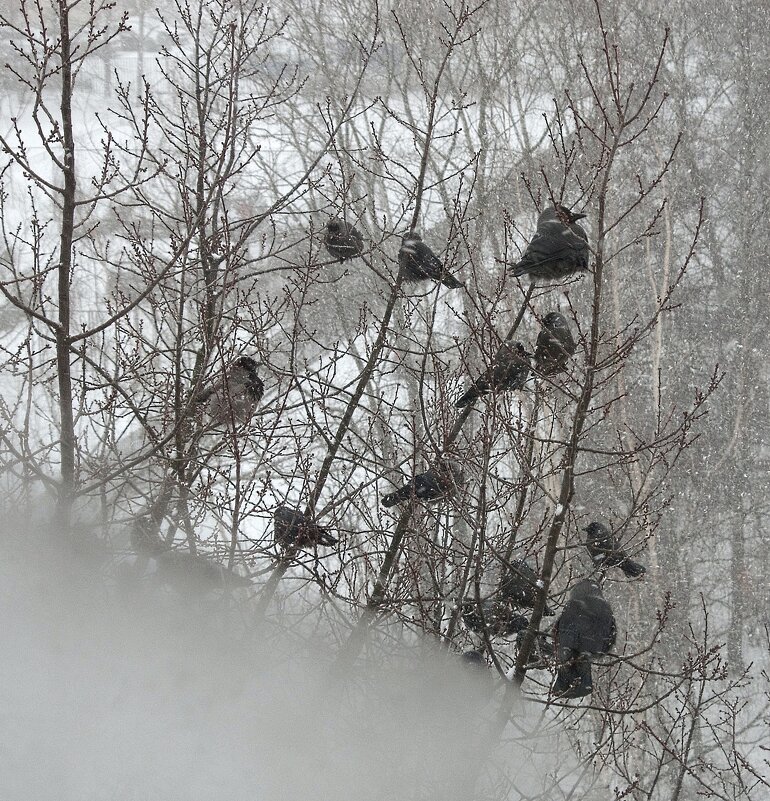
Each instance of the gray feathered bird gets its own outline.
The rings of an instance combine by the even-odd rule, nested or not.
[[[595,565],[602,568],[611,567],[619,567],[627,577],[634,578],[642,575],[647,571],[644,566],[632,560],[623,548],[618,539],[604,524],[595,521],[589,524],[584,530],[587,536],[586,541],[586,547]]]
[[[480,396],[489,392],[498,392],[522,389],[530,373],[530,365],[529,358],[521,342],[507,342],[502,343],[494,358],[493,365],[472,383],[471,387],[454,403],[457,408],[462,408],[476,401]]]
[[[252,357],[239,357],[228,368],[223,378],[212,386],[199,392],[193,399],[196,404],[206,404],[206,412],[213,425],[227,425],[233,422],[237,424],[249,422],[264,393],[264,384],[256,374],[257,364]]]
[[[354,226],[337,217],[328,221],[325,228],[324,245],[332,257],[342,262],[362,255],[364,248],[364,237]]]
[[[406,282],[413,282],[431,279],[441,283],[451,289],[462,288],[463,284],[447,272],[442,260],[423,242],[419,232],[413,231],[403,237],[398,257],[402,273]]]
[[[319,525],[301,511],[282,505],[275,509],[273,518],[274,522],[274,537],[277,542],[285,547],[292,546],[299,548],[303,548],[314,545],[329,546],[335,545],[338,541],[326,528]]]
[[[591,580],[582,580],[574,587],[561,615],[553,628],[558,662],[557,676],[553,686],[553,694],[562,698],[578,698],[589,694],[593,691],[591,656],[608,653],[616,641],[616,623],[610,606],[604,598],[599,584]]]
[[[558,312],[550,312],[543,319],[542,328],[538,336],[534,356],[536,373],[544,376],[556,374],[564,370],[569,359],[574,355],[577,346],[566,318]]]
[[[583,214],[574,214],[565,206],[558,204],[539,215],[536,232],[519,261],[509,267],[511,274],[516,277],[526,274],[532,279],[561,280],[576,272],[588,270],[589,250],[586,232],[576,221],[587,216]]]
[[[453,494],[464,481],[463,471],[460,464],[452,459],[442,458],[426,472],[416,475],[397,491],[384,496],[381,501],[383,507],[388,508],[406,500],[414,499],[426,502],[436,501]]]
[[[521,631],[529,625],[528,617],[514,611],[509,601],[489,598],[481,600],[479,604],[475,600],[465,601],[462,608],[462,616],[465,626],[470,630],[477,633],[482,633],[485,629],[490,636],[497,636],[508,637]]]
[[[514,605],[518,607],[533,608],[537,597],[539,576],[524,560],[516,560],[511,563],[500,584],[500,594]],[[544,615],[551,616],[555,613],[546,605]]]
[[[134,551],[155,560],[157,565],[157,575],[160,580],[177,588],[205,592],[220,589],[228,589],[251,586],[251,579],[240,575],[225,566],[198,554],[194,554],[187,550],[173,549],[158,536],[149,516],[135,520],[131,533],[131,541]]]

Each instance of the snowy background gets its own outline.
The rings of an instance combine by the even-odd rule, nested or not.
[[[120,0],[114,7],[14,5],[2,10],[0,317],[0,485],[3,501],[2,615],[7,624],[1,666],[0,795],[9,799],[549,799],[766,799],[770,566],[765,538],[768,443],[767,325],[769,16],[753,3],[559,2],[283,2],[267,8],[245,0],[155,4]],[[549,692],[553,668],[524,670],[520,696],[509,689],[519,653],[514,637],[480,637],[461,621],[461,599],[495,596],[506,561],[523,558],[541,573],[557,615],[576,580],[594,572],[581,530],[594,519],[607,523],[648,571],[641,581],[610,569],[603,584],[620,630],[613,654],[594,667],[595,692],[580,702],[556,703]],[[527,287],[504,272],[531,239],[539,211],[559,200],[584,214],[593,257],[589,274],[534,290],[515,336],[532,350],[546,312],[562,311],[577,335],[579,349],[563,375],[478,403],[456,437],[454,401],[488,364],[521,308]],[[266,392],[251,422],[235,429],[201,430],[192,399],[243,353],[256,359]],[[228,566],[253,584],[230,592],[176,585],[130,543],[135,520],[148,513],[169,546]],[[463,462],[467,481],[455,498],[435,505],[383,509],[380,500],[448,448]],[[395,284],[401,235],[415,226],[465,288]],[[272,511],[281,503],[312,511],[340,539],[337,547],[284,554],[273,538]],[[338,264],[323,248],[324,225],[339,215],[365,233],[364,257]],[[470,671],[458,655],[482,647],[488,670]]]

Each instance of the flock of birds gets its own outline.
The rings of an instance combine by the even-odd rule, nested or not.
[[[537,632],[539,657],[528,667],[539,667],[550,659],[556,661],[557,673],[552,693],[561,698],[577,698],[592,693],[591,659],[612,649],[617,634],[612,610],[602,594],[600,581],[588,577],[575,584],[561,614],[549,632]],[[521,342],[502,341],[491,366],[473,381],[454,405],[460,410],[478,401],[483,395],[522,389],[532,373],[548,377],[564,370],[577,345],[565,316],[554,311],[544,316],[534,352],[529,354]],[[514,277],[529,275],[532,280],[560,280],[589,268],[588,236],[578,222],[586,215],[574,213],[559,203],[539,214],[536,232],[518,262],[506,265]],[[495,596],[463,602],[461,616],[468,631],[488,637],[521,635],[530,623],[521,611],[535,606],[540,585],[536,572],[524,560],[511,561]],[[176,583],[192,580],[218,587],[250,586],[251,580],[217,563],[189,551],[175,550],[159,536],[157,525],[149,516],[138,518],[131,533],[134,551],[156,560],[159,574]],[[249,422],[264,393],[255,359],[242,355],[231,364],[221,381],[193,396],[193,404],[207,415],[210,426],[231,426]],[[431,503],[452,496],[464,481],[460,462],[444,454],[426,471],[413,476],[402,487],[380,499],[384,508],[407,502]],[[398,258],[402,282],[433,281],[455,290],[464,286],[414,230],[403,236]],[[280,504],[273,513],[274,540],[285,550],[337,545],[338,538],[302,511]],[[598,521],[587,526],[585,545],[602,580],[607,569],[618,566],[628,578],[642,575],[646,569],[628,556],[615,534]],[[365,255],[365,239],[361,232],[343,219],[329,219],[324,230],[324,244],[331,257],[342,262]],[[478,647],[462,655],[469,663],[486,665],[482,651]],[[544,615],[553,616],[553,611],[546,605]]]
[[[550,630],[537,632],[535,657],[530,659],[527,669],[546,668],[550,660],[556,662],[557,672],[551,693],[561,699],[580,698],[593,692],[592,666],[592,658],[608,653],[616,642],[616,624],[610,605],[603,596],[600,583],[609,568],[620,568],[627,577],[641,577],[647,569],[628,555],[616,534],[601,522],[594,521],[585,528],[585,545],[599,578],[584,578],[574,586],[560,616]],[[462,608],[463,621],[469,630],[485,638],[517,636],[518,643],[530,621],[520,610],[533,608],[537,599],[538,575],[526,561],[517,560],[511,562],[494,597],[466,601]],[[473,665],[485,665],[482,651],[476,648],[463,654],[463,659]],[[546,604],[542,615],[549,617],[555,616],[553,610]]]

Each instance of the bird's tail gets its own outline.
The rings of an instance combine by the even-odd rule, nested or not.
[[[552,689],[553,695],[563,699],[570,699],[583,697],[592,693],[593,688],[591,663],[587,656],[579,655],[560,666],[557,672],[557,676]]]
[[[441,282],[443,285],[450,289],[455,289],[462,288],[464,284],[448,273],[443,275]]]
[[[455,403],[455,407],[459,409],[474,403],[478,399],[480,395],[476,387],[472,385]]]
[[[508,273],[513,277],[519,277],[527,273],[527,267],[523,266],[521,262],[515,263],[517,264],[508,265]]]
[[[339,542],[338,538],[331,534],[328,530],[324,528],[318,527],[318,535],[316,540],[319,545],[326,546],[331,546],[335,545]]]
[[[381,501],[381,506],[388,508],[407,500],[411,497],[412,489],[411,484],[408,484],[394,492],[384,496]]]
[[[627,577],[634,578],[638,577],[646,573],[646,567],[639,563],[627,558],[622,562],[620,566],[623,572]]]

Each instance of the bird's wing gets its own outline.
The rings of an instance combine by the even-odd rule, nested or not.
[[[544,225],[542,230],[538,230],[526,249],[524,254],[519,264],[523,266],[535,267],[542,264],[568,257],[574,257],[575,253],[584,251],[587,257],[588,250],[586,241],[576,235],[566,226],[559,222],[552,221]]]
[[[418,242],[416,248],[417,254],[422,267],[431,277],[440,278],[444,271],[444,266],[442,261],[424,242]]]
[[[584,603],[571,598],[558,621],[558,637],[559,647],[578,651],[585,650],[582,644],[589,627],[589,622]]]
[[[600,597],[591,599],[587,615],[583,623],[581,642],[581,650],[590,653],[605,653],[615,643],[616,631],[614,617],[607,601]]]
[[[415,493],[418,498],[429,500],[438,498],[442,496],[447,492],[449,483],[452,480],[448,478],[444,479],[438,475],[434,469],[418,475],[414,479]]]

